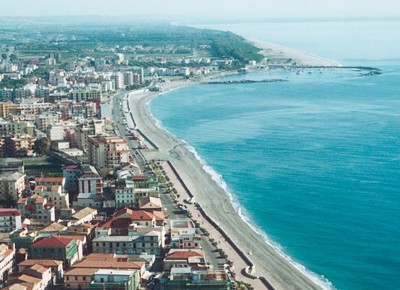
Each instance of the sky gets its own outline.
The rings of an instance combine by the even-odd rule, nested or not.
[[[275,19],[298,18],[318,18],[323,17],[336,18],[359,17],[395,17],[400,16],[400,0],[394,0],[0,0],[0,16],[59,16],[78,15],[125,16],[145,16],[150,15],[166,17],[172,20],[185,20],[190,19],[194,20],[257,19],[271,18]]]

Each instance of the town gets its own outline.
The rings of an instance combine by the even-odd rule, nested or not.
[[[255,66],[261,56],[256,53],[257,49],[228,33],[205,32],[189,28],[157,27],[142,31],[130,27],[81,29],[59,28],[41,26],[34,32],[26,28],[33,23],[28,23],[19,30],[8,27],[2,30],[0,72],[0,202],[0,288],[13,290],[24,289],[253,289],[249,284],[242,282],[227,252],[217,247],[222,236],[213,236],[202,226],[211,221],[182,181],[171,163],[166,160],[149,159],[145,153],[158,149],[136,128],[129,104],[129,93],[136,90],[161,91],[166,81],[201,79],[220,72],[241,69],[247,65]],[[228,52],[228,45],[246,46],[248,55],[243,55],[241,50]]]

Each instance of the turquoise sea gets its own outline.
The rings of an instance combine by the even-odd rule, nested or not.
[[[353,71],[315,71],[301,73],[291,72],[262,72],[230,77],[227,79],[243,79],[287,78],[287,82],[220,85],[203,85],[179,89],[161,95],[151,102],[150,107],[153,114],[166,129],[192,146],[206,164],[212,167],[211,173],[222,178],[244,216],[278,246],[281,251],[306,268],[310,275],[317,275],[322,282],[338,289],[399,289],[400,281],[400,51],[398,41],[400,37],[399,21],[363,21],[337,22],[331,21],[314,22],[244,23],[207,26],[304,50],[348,64],[371,65],[382,69],[382,75],[363,76]]]

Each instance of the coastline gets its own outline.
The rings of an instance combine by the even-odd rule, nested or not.
[[[241,214],[241,210],[233,204],[234,199],[221,184],[216,174],[212,175],[209,167],[202,161],[193,148],[164,129],[160,127],[159,123],[152,115],[149,108],[149,104],[153,98],[163,93],[144,92],[137,94],[130,94],[129,99],[130,108],[135,120],[136,126],[153,142],[157,144],[158,150],[141,150],[146,160],[162,160],[170,162],[179,177],[189,189],[207,215],[231,238],[239,250],[245,253],[248,260],[254,265],[252,274],[265,277],[273,285],[273,289],[321,289],[330,288],[328,282],[322,281],[319,276],[309,272],[300,264],[294,262],[266,237],[259,233],[255,227]],[[220,234],[214,224],[214,229],[207,229],[215,240],[220,239],[219,247],[225,251],[233,262],[238,273],[243,271],[249,265]],[[168,92],[174,89],[195,85],[200,85],[200,82],[179,80],[164,83],[164,92]],[[304,63],[313,58],[307,66],[338,66],[336,62],[313,56],[304,59]],[[250,279],[240,276],[240,280],[250,283],[256,289],[263,289],[267,286],[258,279]],[[265,52],[267,43],[263,43],[262,47],[258,45]],[[299,52],[296,56],[301,57],[305,53]],[[211,77],[221,77],[222,74]]]

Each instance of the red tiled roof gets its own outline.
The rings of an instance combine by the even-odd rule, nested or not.
[[[147,176],[132,176],[132,180],[135,181],[142,181],[147,179]]]
[[[164,214],[162,212],[158,211],[153,211],[153,215],[155,216],[157,222],[158,221],[164,221],[165,219]]]
[[[9,216],[20,216],[20,212],[16,209],[8,208],[4,208],[0,209],[0,217]]]
[[[64,169],[77,169],[81,166],[77,165],[66,165],[65,164]]]
[[[54,183],[56,182],[61,184],[63,181],[64,177],[37,177],[36,179],[35,177],[35,182],[38,183]]]
[[[60,265],[64,262],[56,260],[40,259],[29,259],[17,264],[20,266],[32,266],[36,264],[48,267],[55,267]]]
[[[74,263],[74,268],[86,268],[107,269],[141,269],[144,264],[144,262],[118,262],[117,259],[111,260],[102,261],[90,260],[86,260],[86,259],[82,261],[75,264]]]
[[[108,221],[100,227],[107,228],[128,228],[131,223],[131,218],[120,218],[116,217],[118,218],[114,218]]]
[[[186,259],[190,257],[203,257],[203,255],[195,251],[188,250],[186,251],[177,251],[167,255],[165,259]]]
[[[51,236],[53,237],[46,238],[38,241],[32,244],[33,247],[65,247],[69,245],[71,242],[73,240],[65,237]]]
[[[135,221],[140,220],[152,220],[154,217],[155,216],[151,213],[147,212],[143,210],[133,210],[131,215],[131,219]]]

